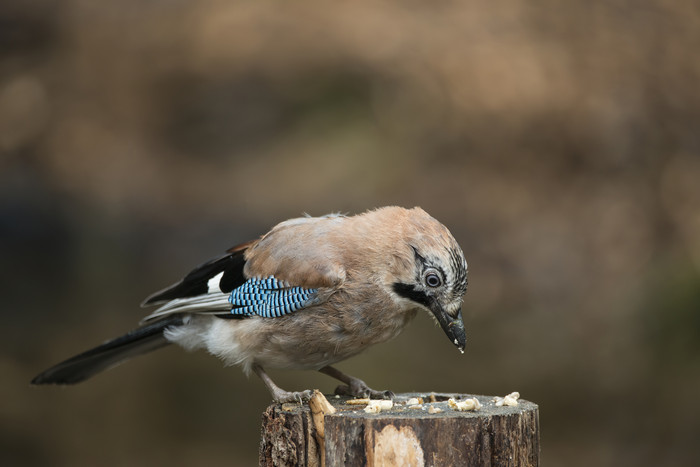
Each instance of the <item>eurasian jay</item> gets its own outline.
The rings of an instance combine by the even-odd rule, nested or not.
[[[240,363],[247,374],[252,370],[262,379],[276,402],[310,398],[310,391],[288,392],[277,386],[263,368],[318,370],[345,383],[336,389],[336,393],[361,397],[392,397],[390,391],[373,391],[360,379],[345,374],[330,365],[355,355],[369,346],[395,337],[419,310],[425,310],[434,317],[450,340],[463,352],[466,339],[461,307],[467,288],[467,264],[461,249],[446,227],[419,208],[384,207],[351,217],[333,214],[325,216],[295,218],[280,223],[259,239],[233,247],[224,255],[199,266],[177,283],[148,297],[142,306],[158,305],[157,309],[143,320],[141,327],[56,365],[34,378],[32,384],[75,384],[130,358],[175,342],[188,350],[202,348],[231,365]]]

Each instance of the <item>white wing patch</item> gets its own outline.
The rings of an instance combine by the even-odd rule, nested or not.
[[[224,272],[224,271],[220,272],[220,273],[208,280],[207,284],[208,288],[208,293],[211,294],[218,293],[216,292],[221,293],[220,285],[220,281],[223,276]]]

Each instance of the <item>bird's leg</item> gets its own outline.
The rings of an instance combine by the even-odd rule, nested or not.
[[[374,399],[393,399],[394,395],[392,391],[377,391],[370,388],[366,385],[366,383],[358,378],[348,375],[331,366],[325,366],[318,371],[332,377],[346,384],[347,385],[340,385],[335,389],[335,394],[357,397],[368,397]]]
[[[311,390],[307,390],[299,392],[289,392],[282,389],[274,383],[261,366],[256,363],[254,363],[252,367],[253,370],[264,383],[270,392],[275,402],[281,403],[286,402],[293,402],[297,401],[300,402],[304,400],[309,400],[312,394]]]

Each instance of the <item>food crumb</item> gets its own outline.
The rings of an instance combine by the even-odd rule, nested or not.
[[[390,410],[393,406],[393,402],[390,400],[370,400],[368,404],[363,410],[367,413],[378,413],[385,410]]]
[[[518,400],[520,396],[519,392],[513,392],[502,398],[500,397],[496,397],[491,401],[495,402],[495,406],[499,407],[504,406],[518,406]]]
[[[448,399],[448,406],[453,409],[459,411],[475,411],[480,409],[481,405],[477,398],[471,398],[459,401],[452,398]]]
[[[360,398],[356,399],[350,399],[346,401],[347,406],[348,405],[365,405],[369,403],[371,399],[367,398]]]

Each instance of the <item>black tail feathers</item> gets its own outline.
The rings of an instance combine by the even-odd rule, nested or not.
[[[78,383],[87,379],[100,372],[136,356],[155,350],[170,343],[165,339],[163,332],[167,327],[175,327],[183,324],[183,317],[174,315],[136,329],[122,336],[106,342],[101,345],[77,355],[54,366],[37,375],[30,383],[37,385],[46,384],[60,384],[64,385]]]

